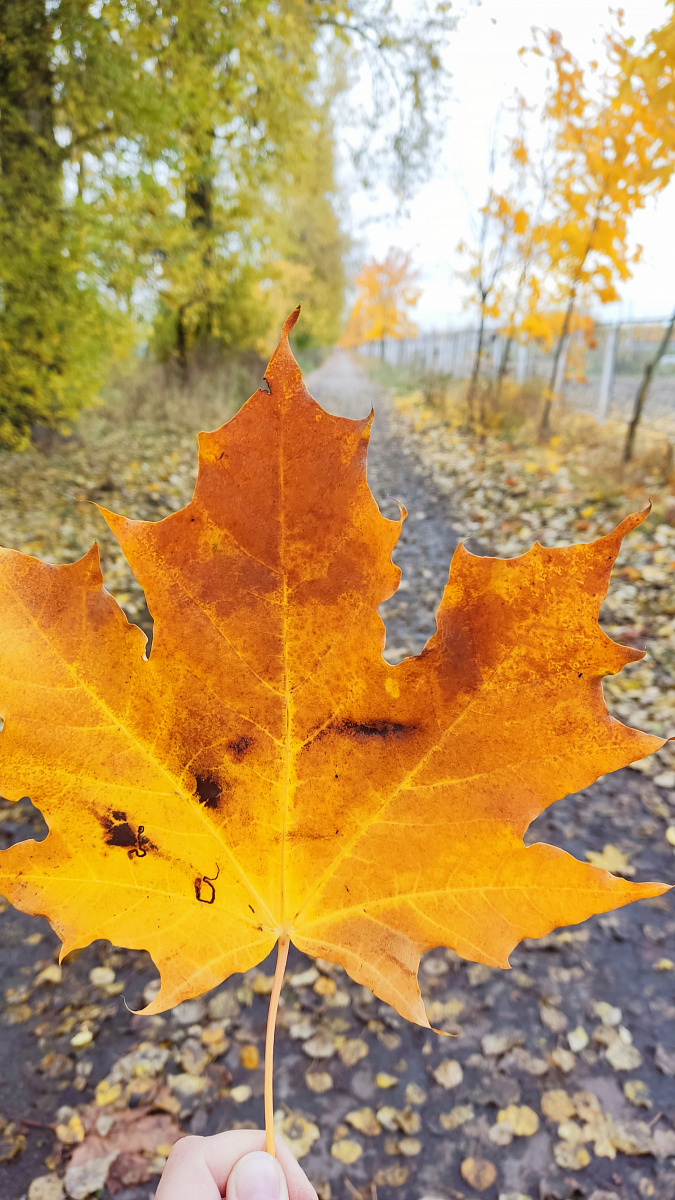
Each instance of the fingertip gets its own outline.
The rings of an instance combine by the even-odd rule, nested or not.
[[[290,1200],[285,1174],[278,1160],[264,1151],[258,1150],[245,1155],[235,1164],[227,1184],[226,1200]]]

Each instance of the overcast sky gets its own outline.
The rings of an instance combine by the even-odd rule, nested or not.
[[[411,250],[422,274],[423,295],[417,307],[416,318],[422,329],[442,328],[468,319],[462,304],[464,285],[452,275],[458,261],[454,250],[460,238],[471,236],[471,217],[485,200],[489,147],[500,105],[508,105],[518,88],[531,103],[541,103],[544,90],[544,67],[541,61],[518,57],[519,47],[531,44],[531,26],[552,27],[561,31],[567,45],[583,63],[602,56],[602,29],[612,24],[607,0],[484,0],[480,7],[459,1],[455,10],[461,19],[449,47],[448,64],[453,76],[453,100],[448,109],[448,134],[432,179],[418,191],[405,218],[394,218],[391,203],[383,195],[369,199],[362,193],[354,193],[351,204],[354,229],[363,232],[365,253],[381,257],[392,244]],[[675,307],[675,180],[659,199],[634,218],[631,228],[634,241],[644,246],[643,261],[635,270],[633,279],[621,287],[622,305],[603,308],[603,317],[662,316]],[[672,11],[663,0],[623,0],[627,30],[640,39]]]

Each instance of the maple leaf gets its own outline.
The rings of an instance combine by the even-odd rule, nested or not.
[[[103,587],[96,546],[77,563],[55,567],[7,549],[0,558],[2,716],[0,790],[12,800],[29,794],[49,823],[46,840],[21,842],[0,854],[0,886],[17,908],[47,917],[68,952],[97,938],[149,951],[161,973],[161,990],[145,1012],[159,1012],[259,963],[279,939],[341,965],[410,1020],[428,1025],[416,977],[421,952],[442,944],[473,960],[504,968],[517,942],[667,889],[663,884],[626,882],[548,845],[522,843],[527,826],[549,803],[662,746],[662,739],[623,727],[605,710],[600,679],[642,656],[609,640],[596,621],[621,539],[645,514],[629,517],[612,533],[589,545],[532,550],[513,560],[475,557],[459,546],[438,612],[436,632],[420,655],[392,667],[383,660],[384,628],[377,607],[395,591],[400,573],[390,560],[402,523],[383,518],[366,484],[366,453],[370,423],[329,416],[308,395],[286,340],[298,313],[289,318],[261,388],[226,426],[200,437],[199,477],[188,507],[154,524],[102,512],[142,585],[154,620],[153,651]]]

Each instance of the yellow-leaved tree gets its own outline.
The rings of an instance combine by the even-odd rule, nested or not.
[[[414,268],[411,253],[392,246],[383,261],[372,259],[362,267],[355,281],[358,293],[350,314],[346,330],[339,343],[345,347],[353,347],[368,342],[379,341],[383,356],[385,338],[399,339],[417,336],[417,327],[411,319],[408,310],[415,307],[421,295],[421,290],[417,285],[418,271]]]
[[[651,31],[640,48],[636,49],[634,39],[623,33],[622,22],[608,44],[618,69],[620,82],[616,101],[630,114],[634,125],[640,128],[652,147],[652,153],[659,165],[661,186],[669,182],[675,169],[675,0],[669,0],[670,15],[663,25]],[[645,366],[642,379],[637,392],[623,450],[623,460],[628,463],[633,456],[636,435],[654,374],[669,344],[675,328],[675,309],[654,354]]]
[[[622,102],[622,75],[612,66],[603,74],[596,74],[597,66],[589,69],[596,76],[591,87],[586,71],[564,45],[559,31],[540,32],[533,52],[547,57],[554,71],[544,110],[545,119],[551,123],[556,161],[546,221],[541,230],[547,256],[548,301],[564,313],[555,347],[539,430],[541,438],[548,437],[551,406],[576,304],[582,298],[606,303],[619,299],[615,283],[628,278],[639,251],[629,250],[628,220],[665,182],[657,148],[645,124],[636,121],[633,107]]]

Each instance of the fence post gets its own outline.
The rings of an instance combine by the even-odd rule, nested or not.
[[[613,383],[619,330],[620,326],[616,324],[608,330],[604,351],[597,411],[597,419],[600,424],[604,423],[608,413]]]

